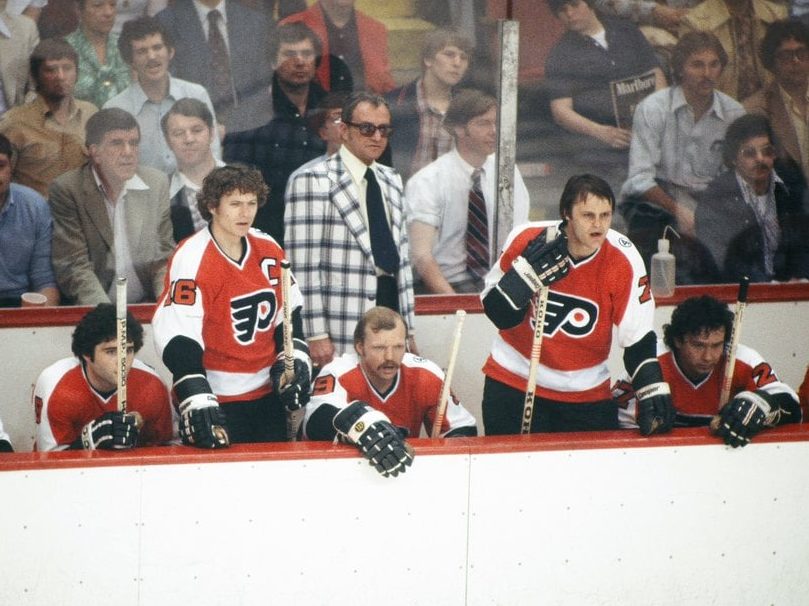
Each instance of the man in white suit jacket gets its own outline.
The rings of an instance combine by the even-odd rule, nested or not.
[[[306,301],[302,314],[313,362],[320,366],[352,349],[354,328],[367,310],[379,304],[397,308],[412,330],[414,319],[413,279],[409,255],[403,204],[403,188],[400,176],[392,169],[376,162],[386,146],[391,127],[389,110],[384,98],[368,93],[355,93],[344,105],[340,127],[343,144],[337,153],[293,175],[286,189],[285,235],[286,251]],[[368,216],[374,216],[374,210],[367,205],[369,185],[366,176],[370,168],[381,192],[387,226],[369,223]],[[373,243],[371,232],[381,227],[389,229],[397,255],[392,263],[372,251],[379,251],[377,239]]]
[[[23,104],[29,79],[29,58],[39,40],[38,30],[35,23],[30,18],[9,14],[3,6],[0,10],[0,78],[2,85],[0,92],[0,115],[13,106]]]

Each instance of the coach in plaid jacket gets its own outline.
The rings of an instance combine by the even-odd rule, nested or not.
[[[366,218],[368,214],[364,206],[366,182],[362,175],[368,166],[373,170],[382,192],[391,231],[399,256],[399,266],[395,277],[398,290],[399,310],[412,330],[414,318],[413,281],[404,219],[403,188],[400,176],[392,169],[376,163],[387,143],[390,125],[390,113],[383,97],[365,93],[356,93],[346,102],[340,126],[343,144],[337,153],[310,167],[296,173],[287,185],[285,197],[285,248],[305,299],[302,315],[313,362],[322,366],[334,357],[353,350],[353,330],[366,311],[376,305],[378,269],[372,254],[371,238]]]

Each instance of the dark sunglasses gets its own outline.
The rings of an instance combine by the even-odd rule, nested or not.
[[[371,137],[378,131],[381,137],[386,138],[391,136],[394,130],[392,126],[386,124],[376,125],[367,122],[357,123],[346,121],[342,122],[348,126],[354,127],[359,130],[360,134],[366,137]]]

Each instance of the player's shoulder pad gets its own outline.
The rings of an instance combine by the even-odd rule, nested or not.
[[[176,248],[170,262],[170,275],[195,276],[201,264],[202,258],[212,241],[212,235],[207,227],[198,231],[194,234],[183,240]]]
[[[358,366],[359,361],[356,353],[348,352],[334,358],[320,370],[319,376],[330,374],[338,377],[355,368]]]
[[[415,368],[422,369],[431,373],[438,377],[440,380],[444,380],[444,374],[439,365],[430,360],[408,352],[406,352],[402,361],[402,365],[408,368]]]
[[[67,373],[80,365],[79,359],[74,356],[58,360],[42,370],[36,382],[35,390],[39,396],[44,392],[50,392]]]
[[[132,368],[134,370],[138,370],[146,373],[149,375],[160,379],[160,376],[154,367],[136,357],[133,361]]]

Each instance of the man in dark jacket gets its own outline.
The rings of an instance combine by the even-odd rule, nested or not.
[[[786,280],[809,277],[809,242],[808,217],[803,204],[805,185],[798,166],[777,160],[771,127],[765,116],[746,115],[739,118],[729,126],[723,146],[723,160],[729,170],[714,179],[701,196],[695,214],[696,235],[711,253],[720,271],[723,281],[736,282],[743,276],[749,276],[752,281]]]

